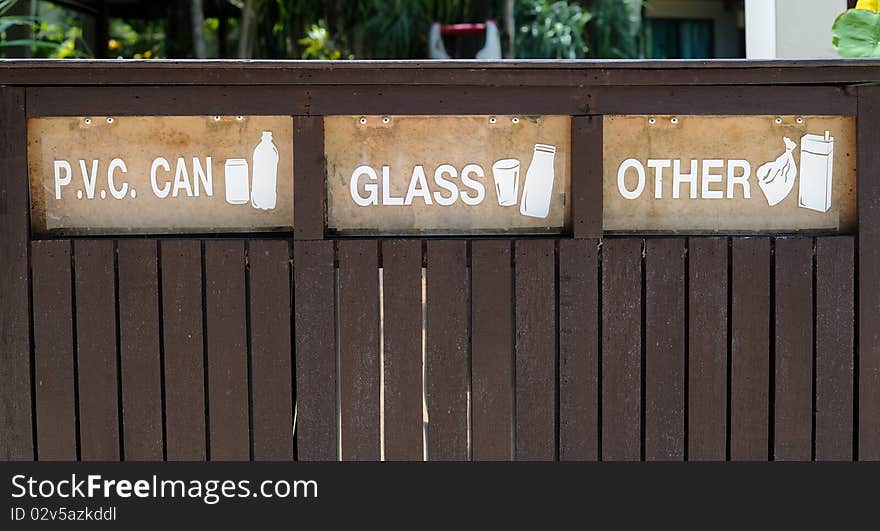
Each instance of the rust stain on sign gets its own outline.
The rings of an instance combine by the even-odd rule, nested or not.
[[[341,234],[449,234],[534,233],[557,234],[566,231],[569,225],[570,200],[571,120],[566,116],[329,116],[325,118],[325,152],[327,163],[328,231]]]
[[[854,116],[605,116],[604,121],[604,180],[603,184],[604,230],[611,232],[718,233],[788,233],[807,232],[850,233],[856,228],[856,126]]]
[[[28,162],[30,183],[32,231],[38,235],[97,235],[291,231],[293,223],[293,124],[290,116],[123,116],[119,117],[60,117],[32,118],[28,120]]]

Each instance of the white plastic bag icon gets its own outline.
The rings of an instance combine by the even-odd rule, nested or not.
[[[768,202],[769,206],[774,206],[786,198],[792,190],[797,174],[797,167],[792,152],[798,145],[790,139],[784,136],[786,151],[773,161],[765,163],[758,168],[756,174],[758,183]]]

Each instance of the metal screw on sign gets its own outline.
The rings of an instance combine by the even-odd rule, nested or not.
[[[243,116],[239,115],[237,115],[236,118],[236,120],[241,121],[243,120]]]
[[[491,116],[489,119],[489,123],[491,124],[495,124],[497,122],[497,118],[495,116]]]
[[[386,116],[382,119],[383,124],[387,124],[390,123],[390,118]]]
[[[221,116],[217,115],[216,115],[212,118],[216,121],[220,121],[221,120]]]
[[[114,118],[112,117],[108,117],[106,120],[108,124],[110,124],[114,123]]]
[[[655,117],[651,117],[648,119],[648,123],[652,125],[654,125],[656,123],[656,119]]]
[[[672,119],[671,117],[671,123],[674,124],[678,124],[679,120],[677,117],[673,117]]]
[[[85,117],[84,122],[86,125],[90,125],[92,123],[92,119],[90,118],[86,118]]]
[[[367,122],[367,121],[366,117],[362,116],[361,118],[360,116],[359,122],[361,125],[365,125]]]
[[[512,121],[513,124],[518,124],[519,122],[519,118],[517,117],[513,117],[511,121]]]
[[[777,125],[780,124],[782,124],[783,121],[781,117],[776,117],[775,120],[774,120]]]
[[[805,120],[804,119],[803,117],[797,117],[796,122],[799,124],[803,124]]]

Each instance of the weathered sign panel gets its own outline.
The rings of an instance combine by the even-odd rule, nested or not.
[[[325,118],[325,152],[327,164],[327,228],[333,234],[449,234],[534,233],[557,234],[566,231],[569,225],[570,202],[571,120],[566,116],[329,116]]]
[[[773,232],[791,233],[807,231],[838,233],[854,232],[856,225],[856,125],[853,116],[605,116],[604,121],[604,176],[603,191],[605,231],[634,232],[710,233]]]
[[[32,231],[39,235],[187,233],[290,231],[293,225],[293,124],[290,116],[142,116],[98,117],[35,117],[28,121],[28,164],[30,181]]]

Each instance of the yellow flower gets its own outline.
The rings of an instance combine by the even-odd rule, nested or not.
[[[153,55],[151,50],[148,50],[143,53],[143,57],[147,59],[151,58],[152,56]]]
[[[856,9],[869,11],[876,12],[880,12],[880,0],[858,0],[856,7]]]
[[[120,45],[119,41],[115,39],[110,39],[108,43],[108,49],[111,50],[115,50],[119,49]]]

